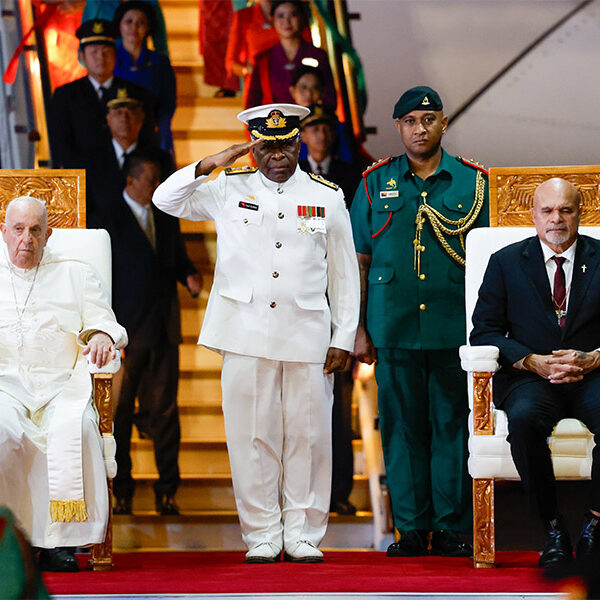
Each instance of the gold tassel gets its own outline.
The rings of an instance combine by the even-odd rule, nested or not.
[[[50,506],[51,518],[52,522],[71,522],[73,521],[80,522],[88,520],[88,515],[84,498],[79,500],[62,501],[50,500]]]

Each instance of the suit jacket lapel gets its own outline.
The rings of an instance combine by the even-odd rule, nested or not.
[[[585,236],[579,236],[578,239],[573,268],[573,272],[567,310],[566,322],[563,331],[563,337],[576,319],[580,307],[599,262],[594,249],[587,242]]]
[[[524,272],[529,275],[529,278],[535,291],[535,295],[544,312],[554,327],[559,327],[553,305],[551,289],[544,260],[542,251],[539,240],[537,236],[532,239],[523,252],[522,257],[524,264]]]

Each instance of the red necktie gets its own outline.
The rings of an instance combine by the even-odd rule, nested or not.
[[[566,259],[562,257],[553,256],[552,258],[556,264],[556,269],[554,278],[553,301],[558,323],[561,328],[564,328],[566,317],[566,298],[565,275],[563,268],[563,264]]]

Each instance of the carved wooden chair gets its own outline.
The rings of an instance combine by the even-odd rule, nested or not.
[[[111,289],[111,262],[110,239],[107,232],[103,230],[85,230],[85,170],[64,170],[37,169],[33,170],[0,170],[0,221],[4,222],[6,204],[16,196],[34,196],[46,201],[49,225],[55,230],[47,243],[55,250],[77,256],[93,265],[98,271],[108,289]],[[112,396],[112,373],[99,372],[93,374],[93,388],[94,400],[99,416],[99,428],[103,438],[105,461],[107,468],[109,503],[109,516],[105,543],[93,545],[91,563],[94,570],[112,570],[112,485],[112,478],[115,474],[114,452]]]
[[[534,190],[540,183],[552,177],[563,177],[579,186],[583,200],[582,224],[581,232],[594,237],[600,237],[600,208],[597,198],[600,181],[600,166],[578,167],[547,167],[491,168],[490,173],[490,227],[470,231],[466,245],[466,298],[467,334],[472,329],[471,317],[477,298],[478,292],[490,255],[504,246],[535,234],[530,215]],[[460,351],[463,368],[469,373],[469,399],[471,411],[469,419],[469,472],[473,479],[474,567],[493,567],[495,563],[494,486],[495,479],[519,480],[519,477],[511,457],[509,444],[506,440],[507,422],[505,414],[493,407],[492,377],[498,366],[498,349],[492,346],[478,347],[463,346]],[[594,445],[593,438],[584,425],[574,419],[564,419],[558,424],[549,440],[556,479],[576,479],[589,478],[591,470],[591,453]]]

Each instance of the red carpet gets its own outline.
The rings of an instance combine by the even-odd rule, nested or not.
[[[115,568],[113,572],[44,573],[44,580],[52,594],[82,594],[86,595],[128,593],[253,593],[314,592],[453,592],[461,593],[526,592],[560,592],[560,586],[543,578],[537,566],[538,554],[531,552],[501,552],[497,554],[498,569],[474,569],[469,559],[451,559],[436,557],[414,558],[386,558],[383,553],[369,552],[325,552],[325,563],[308,565],[281,563],[270,565],[247,565],[243,563],[243,553],[225,552],[211,553],[200,552],[196,553],[139,553],[115,554]]]

